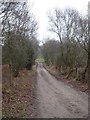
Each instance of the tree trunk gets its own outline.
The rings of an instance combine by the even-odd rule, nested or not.
[[[10,67],[10,87],[12,84],[12,75],[13,77],[12,72],[12,62],[10,58],[9,69]]]
[[[66,77],[68,79],[73,71],[74,70],[70,68],[69,72]]]
[[[87,61],[88,65],[87,63],[88,69],[88,87],[90,90],[90,1],[88,4],[88,33],[89,37],[88,44],[88,63]]]
[[[88,66],[86,66],[83,73],[82,74],[82,82],[87,82],[86,77],[87,70]]]

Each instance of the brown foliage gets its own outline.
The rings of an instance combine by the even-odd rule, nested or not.
[[[2,97],[3,101],[2,106],[3,107],[2,111],[3,117],[30,117],[32,113],[30,110],[30,106],[32,99],[34,87],[35,74],[35,70],[31,72],[30,72],[25,69],[21,71],[20,72],[19,76],[17,78],[13,78],[12,85],[10,84],[9,71],[9,67],[8,65],[4,65],[3,68],[3,80],[2,80],[3,82],[2,87],[3,85],[2,90]]]

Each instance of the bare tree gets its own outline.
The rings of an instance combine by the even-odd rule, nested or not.
[[[31,41],[31,36],[35,36],[37,28],[37,23],[35,19],[32,15],[29,15],[26,3],[14,2],[4,2],[0,4],[2,5],[1,9],[1,15],[0,15],[2,23],[2,36],[5,37],[4,45],[3,49],[4,48],[7,46],[7,55],[6,55],[8,60],[9,66],[10,64],[11,75],[11,77],[13,73],[15,77],[16,76],[17,76],[19,72],[19,70],[28,65],[31,70],[31,68],[33,60],[34,50]]]
[[[62,58],[61,56],[62,61],[68,62],[66,64],[68,67],[69,63],[69,59],[68,61],[69,57],[69,54],[70,50],[69,43],[70,43],[73,38],[74,40],[75,35],[76,27],[79,14],[78,11],[74,10],[75,9],[66,8],[65,10],[55,9],[53,14],[48,16],[49,17],[50,29],[48,29],[52,32],[56,33],[58,37],[60,42],[61,54]],[[66,58],[64,55],[63,44],[65,38],[68,42],[67,43],[67,51]]]
[[[60,43],[60,52],[58,59],[60,67],[62,66],[63,68],[68,69],[70,74],[66,75],[69,77],[69,76],[72,72],[76,70],[76,75],[77,73],[77,68],[82,67],[82,69],[85,68],[82,73],[82,77],[83,81],[84,81],[87,70],[87,61],[88,45],[88,20],[86,16],[81,16],[79,12],[75,9],[67,8],[63,10],[58,9],[54,9],[54,12],[48,16],[49,20],[49,26],[50,26],[49,30],[57,35],[59,39]],[[83,60],[82,61],[82,62],[79,61]]]
[[[60,42],[61,54],[63,58],[63,50],[62,46],[63,42],[62,39],[63,25],[62,21],[63,13],[61,10],[57,9],[55,9],[53,14],[48,16],[49,20],[50,26],[49,30],[52,32],[54,32],[58,37]]]

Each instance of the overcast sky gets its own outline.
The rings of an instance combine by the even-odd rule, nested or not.
[[[48,19],[47,14],[48,10],[52,10],[54,8],[58,7],[62,9],[66,7],[76,8],[77,9],[83,14],[87,13],[88,5],[89,0],[28,0],[28,5],[30,10],[32,5],[32,11],[36,18],[38,22],[39,26],[38,35],[39,33],[39,39],[42,40],[44,38],[49,36],[50,35],[48,31]]]

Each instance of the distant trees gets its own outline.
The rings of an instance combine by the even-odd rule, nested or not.
[[[11,77],[12,75],[16,77],[19,73],[19,71],[25,67],[28,69],[31,69],[34,61],[34,51],[35,53],[34,46],[36,45],[32,43],[34,37],[37,42],[36,36],[36,32],[38,28],[37,23],[33,15],[29,15],[26,3],[25,2],[19,3],[21,2],[1,2],[0,5],[0,16],[2,27],[1,33],[5,40],[4,39],[3,54],[3,64],[9,64],[11,73]]]
[[[56,63],[56,67],[57,65],[62,74],[65,74],[67,78],[71,76],[75,77],[77,80],[81,80],[86,83],[87,79],[85,79],[87,74],[87,65],[88,47],[88,20],[87,16],[81,16],[79,12],[77,10],[69,8],[67,8],[63,10],[58,9],[54,9],[54,13],[53,11],[51,15],[50,13],[48,17],[49,19],[49,30],[57,35],[59,41],[58,41],[59,48],[58,50],[55,44],[55,43],[52,42],[54,46],[52,50],[50,46],[51,41],[48,42],[43,45],[44,49],[43,49],[45,52],[45,47],[48,52],[49,52],[49,48],[51,50],[53,54],[52,56],[55,57]],[[57,53],[56,50],[56,48],[57,49]],[[57,41],[55,41],[56,42],[57,44]],[[57,54],[58,52],[58,56]]]
[[[59,54],[59,49],[60,51],[59,46],[59,42],[54,40],[50,40],[48,41],[44,44],[43,45],[42,49],[42,53],[45,59],[45,62],[48,64],[46,65],[51,65],[56,64],[56,59]]]

